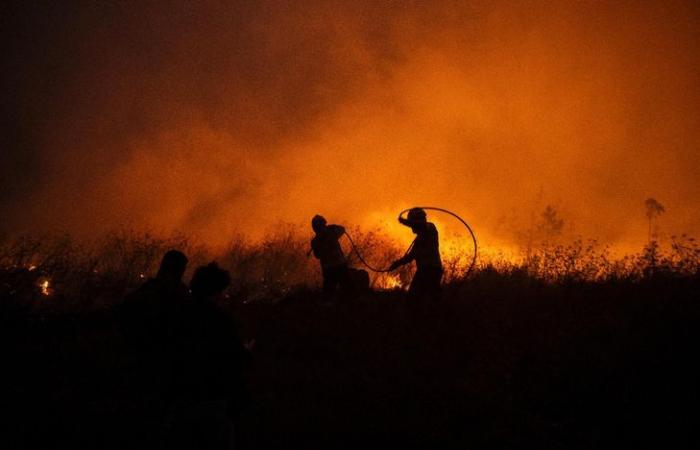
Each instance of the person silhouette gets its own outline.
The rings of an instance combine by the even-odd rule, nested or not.
[[[172,412],[172,443],[174,448],[200,448],[205,449],[230,448],[236,419],[248,400],[247,387],[245,376],[251,362],[251,352],[252,342],[243,343],[238,334],[234,320],[220,305],[223,293],[230,283],[230,274],[214,262],[196,269],[190,283],[191,297],[183,310],[183,320],[179,338],[182,343],[180,363],[176,375],[178,379],[175,396],[177,400]]]
[[[179,338],[183,309],[189,298],[189,290],[182,280],[188,261],[184,253],[177,250],[169,250],[163,257],[156,276],[145,281],[138,289],[126,296],[125,301],[116,307],[116,316],[130,362],[126,374],[135,410],[131,416],[132,423],[136,428],[135,435],[142,437],[144,446],[160,445],[173,401],[174,371],[177,366],[181,349]]]
[[[155,277],[147,280],[135,291],[128,295],[118,311],[123,333],[134,347],[143,351],[151,350],[160,353],[163,347],[169,346],[176,325],[171,321],[176,319],[183,302],[189,297],[189,290],[182,280],[187,266],[188,260],[183,252],[176,250],[169,250],[164,254],[158,271]]]
[[[328,224],[325,218],[319,215],[315,215],[312,220],[312,228],[315,234],[311,241],[311,250],[316,258],[319,259],[322,271],[323,281],[323,297],[326,302],[331,301],[338,287],[341,289],[346,289],[349,283],[348,278],[348,266],[347,261],[340,245],[339,240],[345,232],[345,228],[339,225]]]
[[[427,216],[424,210],[420,208],[412,208],[408,213],[407,218],[399,217],[400,223],[411,228],[416,237],[410,249],[405,256],[393,262],[388,271],[393,271],[399,267],[415,260],[416,264],[416,272],[411,282],[408,293],[411,298],[421,298],[430,297],[437,300],[441,291],[440,284],[443,272],[439,249],[439,237],[437,229],[433,223],[427,221]]]

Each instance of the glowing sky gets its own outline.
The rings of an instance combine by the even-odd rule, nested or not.
[[[161,231],[181,230],[218,245],[241,233],[257,237],[280,222],[303,223],[319,211],[335,222],[370,226],[393,220],[399,210],[418,204],[441,206],[463,214],[488,244],[508,243],[548,203],[566,220],[566,234],[595,237],[611,242],[643,242],[646,236],[645,199],[653,196],[667,208],[658,225],[663,232],[700,234],[700,63],[700,8],[695,1],[395,2],[240,1],[236,2],[185,2],[168,6],[136,2],[9,4],[3,7],[3,139],[0,157],[0,228],[7,232],[66,231],[78,235],[92,235],[123,226]]]

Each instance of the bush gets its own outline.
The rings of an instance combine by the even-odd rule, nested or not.
[[[163,254],[170,248],[182,249],[190,258],[189,270],[215,259],[233,275],[228,295],[242,302],[282,298],[292,290],[304,286],[319,286],[320,272],[317,260],[309,255],[309,237],[292,226],[281,226],[276,232],[254,243],[239,235],[223,252],[190,242],[183,236],[159,237],[152,234],[124,231],[110,234],[97,241],[80,243],[68,236],[21,236],[0,240],[0,294],[6,303],[44,310],[84,310],[112,305],[154,273]],[[567,244],[552,244],[545,242],[533,249],[520,261],[502,257],[480,258],[473,276],[479,277],[498,272],[499,277],[529,278],[544,283],[601,283],[613,280],[639,281],[644,279],[664,277],[686,278],[697,277],[700,265],[700,248],[694,238],[682,235],[673,237],[669,249],[663,250],[657,241],[651,241],[640,253],[613,258],[608,247],[594,240],[577,239]],[[406,251],[379,230],[363,230],[355,228],[349,231],[364,259],[376,268],[386,268]],[[471,249],[446,248],[443,260],[445,271],[443,282],[448,285],[462,282],[471,259]],[[409,264],[392,273],[370,272],[370,284],[375,289],[402,289],[409,285],[413,270]],[[360,260],[347,241],[342,241],[351,266],[362,267]]]

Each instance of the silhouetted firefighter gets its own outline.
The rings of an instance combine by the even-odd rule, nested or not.
[[[180,331],[181,352],[176,375],[175,403],[172,412],[170,448],[207,449],[231,448],[231,427],[248,402],[246,372],[250,365],[252,341],[244,345],[238,334],[234,320],[219,304],[224,291],[230,283],[230,274],[213,262],[196,270],[190,283],[191,297],[183,310],[183,319]]]
[[[136,400],[136,407],[132,418],[135,435],[142,436],[144,448],[230,448],[231,426],[247,402],[245,373],[251,361],[250,349],[252,343],[244,344],[239,337],[233,319],[217,303],[230,281],[230,274],[215,263],[200,267],[195,271],[189,288],[181,281],[187,264],[187,257],[179,251],[171,250],[164,255],[158,274],[128,296],[118,310],[121,328],[134,361],[129,385]]]
[[[182,280],[188,261],[187,257],[181,252],[176,250],[170,250],[163,256],[159,270],[155,277],[149,279],[135,291],[127,296],[124,302],[119,308],[119,315],[122,331],[129,344],[141,357],[144,363],[149,365],[158,364],[168,365],[167,359],[171,356],[172,343],[177,333],[182,308],[189,297],[189,290]],[[158,367],[159,370],[168,370],[168,367]],[[162,380],[155,383],[161,384]]]
[[[343,290],[348,288],[349,279],[347,261],[340,245],[339,240],[345,232],[345,228],[339,225],[328,225],[326,219],[319,215],[315,215],[312,220],[312,228],[315,233],[314,237],[311,241],[311,248],[315,257],[319,259],[322,271],[323,279],[323,295],[325,301],[330,301],[339,286]]]
[[[181,281],[189,260],[181,251],[171,250],[164,255],[157,275],[147,281],[134,292],[128,295],[117,311],[121,330],[127,344],[132,363],[128,372],[130,394],[134,396],[135,410],[131,416],[135,427],[134,434],[143,437],[142,447],[156,447],[161,441],[162,425],[172,406],[175,370],[180,366],[181,352],[180,339],[183,311],[190,297],[188,287]]]
[[[441,290],[440,284],[443,272],[439,250],[439,239],[438,232],[434,224],[427,221],[425,210],[418,208],[414,208],[409,211],[406,219],[399,217],[399,222],[404,225],[410,227],[417,236],[411,248],[405,256],[395,261],[388,270],[393,270],[414,260],[416,261],[416,272],[409,288],[409,296],[415,298],[431,297],[437,299]]]

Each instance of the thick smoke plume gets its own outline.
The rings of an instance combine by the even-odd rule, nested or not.
[[[486,245],[509,245],[550,204],[565,221],[565,231],[620,244],[643,244],[647,234],[644,200],[653,196],[667,207],[658,227],[667,234],[700,232],[700,169],[699,10],[696,2],[463,2],[286,2],[118,2],[4,6],[5,52],[3,121],[6,127],[0,157],[2,229],[7,232],[66,231],[81,237],[125,227],[184,232],[216,245],[242,234],[257,238],[281,222],[304,223],[317,212],[336,222],[393,228],[397,211],[415,205],[436,205],[464,214]]]

